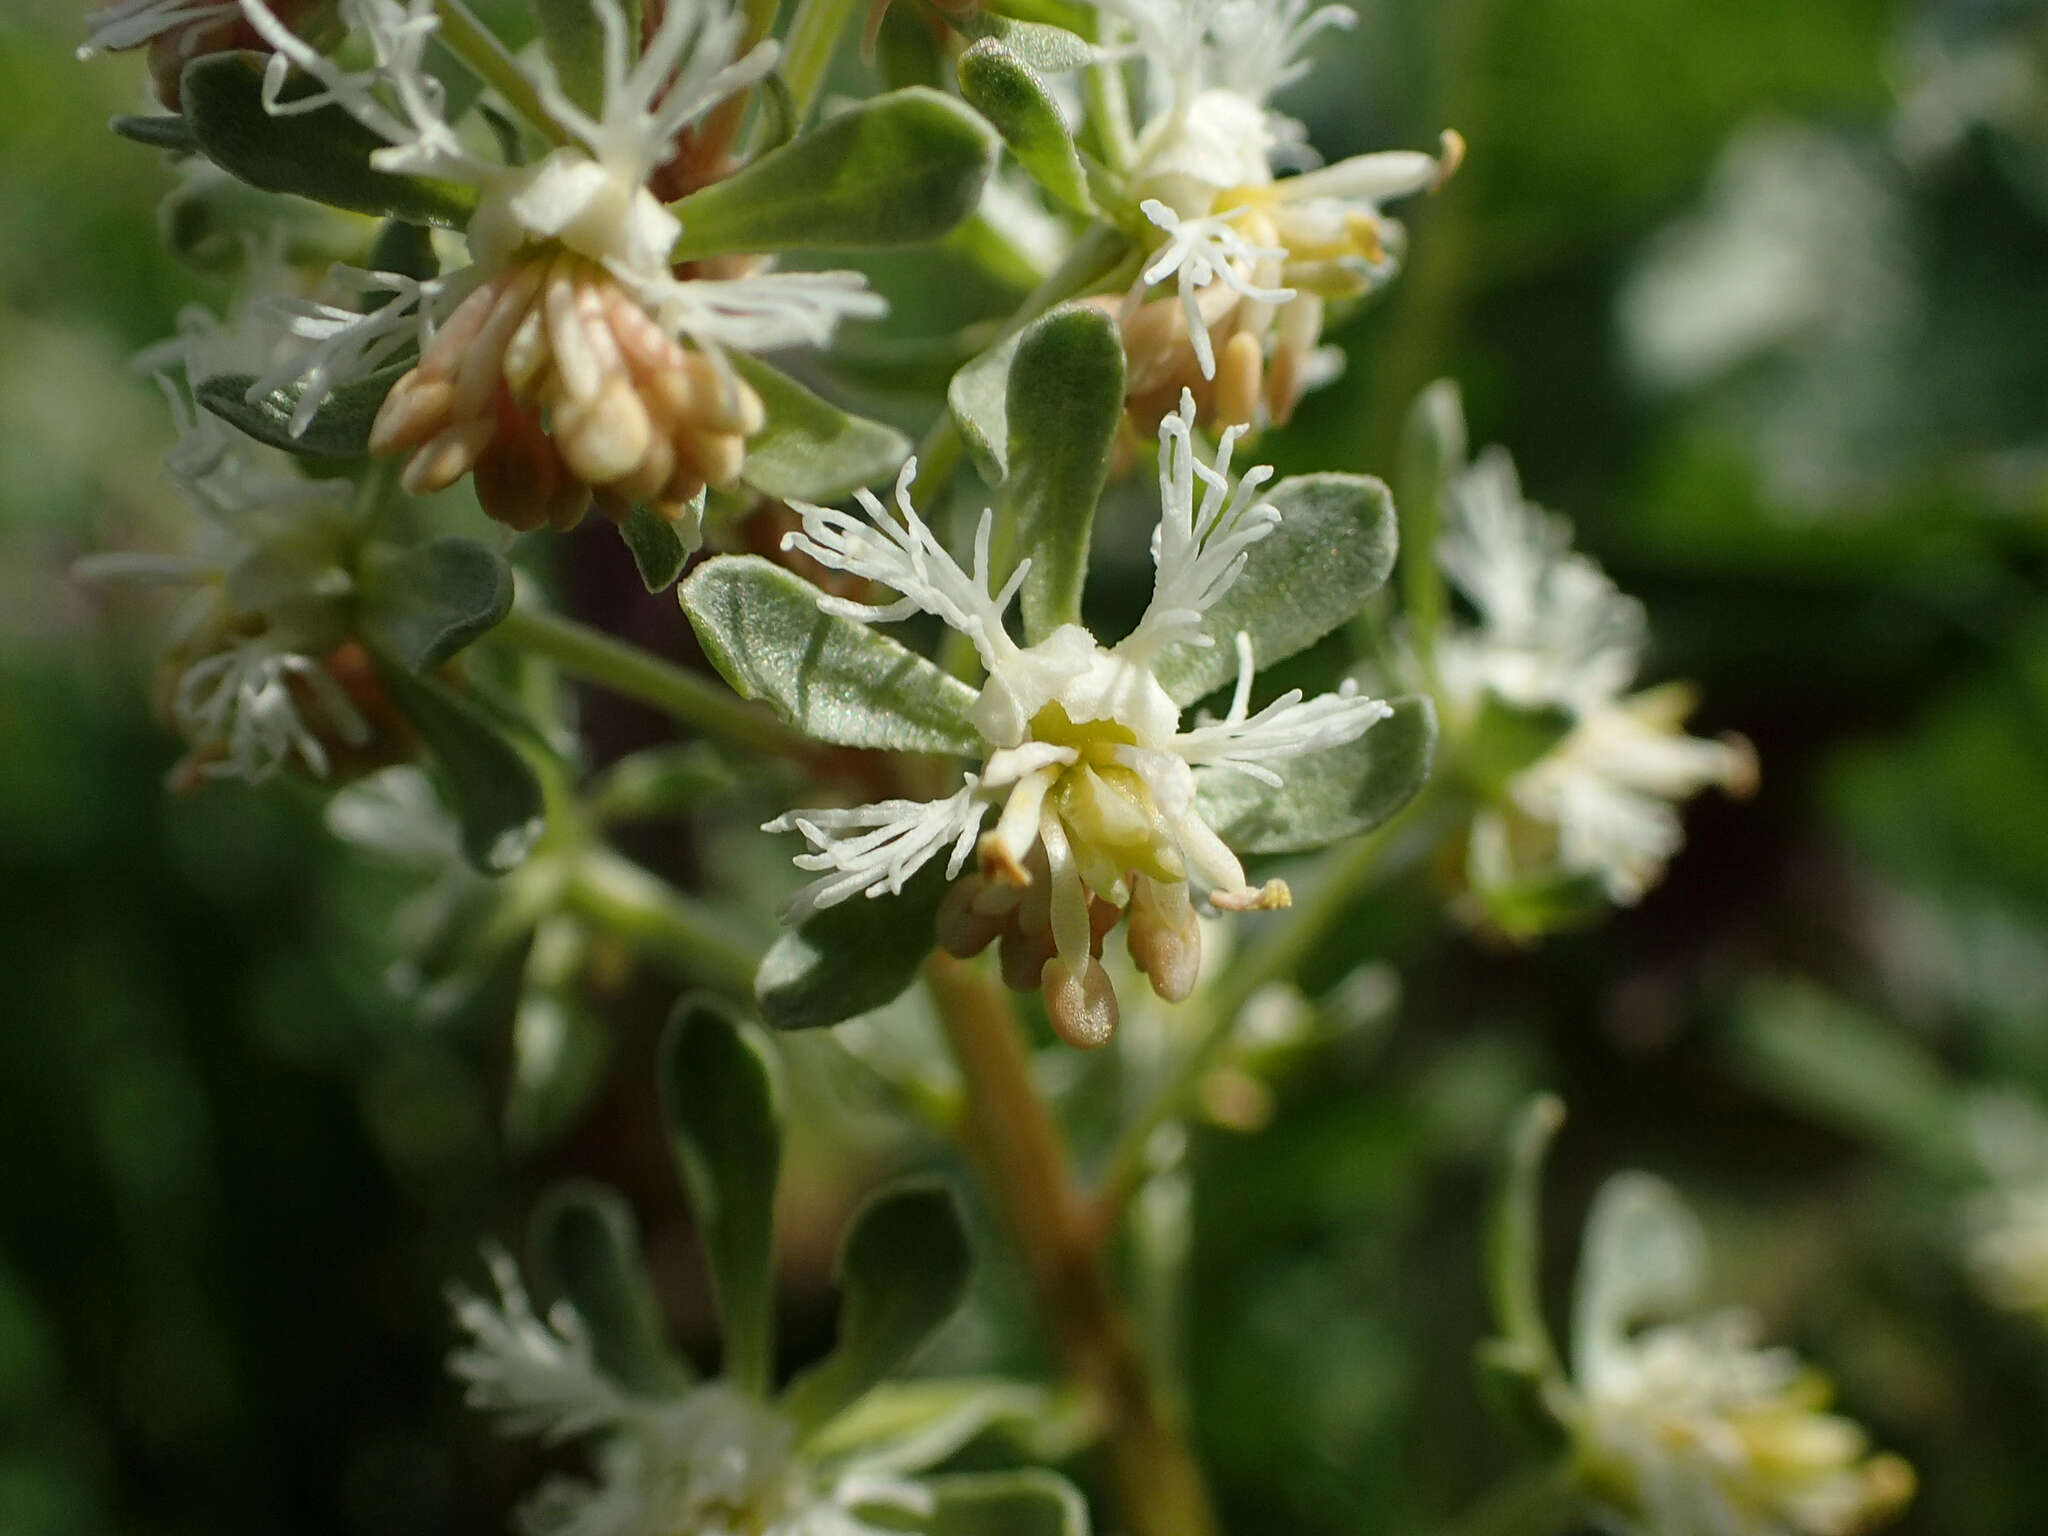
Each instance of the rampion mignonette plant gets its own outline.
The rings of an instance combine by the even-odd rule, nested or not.
[[[173,783],[289,778],[328,789],[336,834],[419,875],[389,981],[428,1014],[474,1003],[512,965],[514,1095],[561,1073],[600,948],[625,946],[718,1000],[680,1004],[659,1075],[725,1327],[723,1374],[707,1382],[664,1344],[623,1205],[589,1188],[550,1196],[535,1227],[538,1312],[509,1256],[491,1257],[496,1300],[457,1290],[455,1375],[511,1431],[590,1443],[590,1477],[543,1486],[523,1523],[562,1536],[851,1536],[876,1530],[1086,1529],[1090,1505],[1057,1471],[948,1469],[1067,1458],[1086,1444],[1120,1526],[1141,1536],[1204,1536],[1215,1524],[1199,1465],[1114,1283],[1107,1248],[1255,996],[1333,934],[1376,872],[1432,861],[1464,919],[1522,941],[1642,894],[1679,846],[1678,801],[1754,777],[1746,746],[1682,736],[1683,694],[1632,694],[1643,616],[1521,492],[1498,450],[1467,464],[1454,391],[1438,385],[1415,412],[1400,515],[1379,480],[1335,471],[1276,480],[1247,450],[1338,367],[1323,331],[1398,271],[1406,234],[1384,209],[1450,178],[1463,141],[1324,163],[1274,102],[1351,11],[1293,0],[897,3],[924,79],[854,101],[849,1],[531,0],[113,0],[88,13],[86,54],[146,47],[160,109],[114,125],[177,167],[166,231],[177,254],[235,283],[225,316],[197,308],[150,354],[178,430],[166,474],[193,516],[175,554],[92,556],[85,573],[172,582],[190,593],[162,653],[161,712],[187,749]],[[775,1044],[731,1008],[784,1030],[854,1021],[922,983],[955,1071],[913,1105],[972,1150],[1069,1388],[896,1377],[960,1295],[968,1251],[948,1193],[914,1186],[872,1202],[846,1241],[837,1350],[791,1382],[776,1380],[769,1230],[779,1143]],[[1520,1360],[1574,1447],[1570,1484],[1615,1523],[1655,1531],[1838,1532],[1901,1501],[1907,1480],[1731,1324],[1626,1337],[1631,1310],[1585,1317],[1576,1376]],[[684,893],[607,845],[612,823],[712,798],[765,807],[760,839],[799,837],[780,936],[763,943],[740,889]],[[1127,1063],[1138,1097],[1096,1189],[1078,1182],[1018,1014],[1114,1061],[1122,996],[1140,984],[1177,1015],[1167,1047]],[[594,507],[618,527],[649,595],[672,589],[715,678],[554,611],[545,595],[567,531]],[[589,772],[563,691],[574,680],[666,709],[695,738]],[[945,272],[1003,309],[957,317]],[[1408,542],[1399,612],[1386,594],[1400,524]],[[925,437],[846,411],[856,397]],[[1226,913],[1245,941],[1203,940]]]

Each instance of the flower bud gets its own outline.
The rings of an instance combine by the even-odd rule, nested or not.
[[[1068,963],[1056,956],[1044,963],[1040,979],[1049,1021],[1063,1040],[1077,1048],[1092,1049],[1105,1045],[1113,1037],[1119,1018],[1118,1003],[1107,971],[1100,961],[1090,958],[1077,978]]]
[[[1133,961],[1151,983],[1155,992],[1165,1001],[1177,1003],[1191,996],[1199,976],[1201,957],[1201,932],[1186,884],[1158,882],[1141,876],[1135,881],[1126,941]]]

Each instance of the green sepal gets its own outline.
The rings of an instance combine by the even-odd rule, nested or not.
[[[684,525],[641,505],[635,505],[619,528],[646,591],[654,595],[665,591],[677,582],[692,553],[698,548],[705,492],[700,488],[694,501],[695,515],[689,519],[690,533],[686,536]]]
[[[276,389],[254,401],[247,397],[256,380],[248,374],[217,375],[194,383],[193,393],[198,403],[253,439],[288,452],[322,459],[355,459],[367,456],[370,430],[392,386],[413,366],[411,360],[401,360],[332,390],[299,433],[292,432],[292,418],[306,387],[302,382]]]
[[[932,1182],[893,1187],[874,1198],[854,1218],[839,1254],[837,1269],[842,1296],[836,1344],[831,1354],[792,1383],[781,1405],[801,1433],[821,1428],[903,1364],[958,1307],[972,1267],[972,1257],[957,1203],[949,1189]]]
[[[1434,705],[1425,697],[1408,697],[1393,701],[1393,712],[1352,741],[1286,761],[1276,767],[1284,783],[1277,791],[1237,772],[1206,772],[1198,782],[1197,804],[1200,815],[1234,851],[1249,855],[1305,852],[1377,828],[1406,806],[1429,778],[1437,735]]]
[[[1572,711],[1556,705],[1528,707],[1513,705],[1488,688],[1474,718],[1456,742],[1457,771],[1481,794],[1491,797],[1502,795],[1511,779],[1546,755],[1564,739],[1577,721]]]
[[[984,744],[967,717],[975,692],[922,657],[862,623],[822,611],[820,591],[795,574],[756,556],[724,556],[704,562],[680,587],[680,602],[710,662],[742,697],[766,702],[784,721],[814,739],[837,745],[884,750],[979,755]]]
[[[530,765],[485,708],[431,676],[415,676],[395,659],[375,652],[380,677],[432,756],[444,794],[459,824],[465,856],[484,874],[500,875],[521,863],[545,829],[545,807],[541,787]]]
[[[1005,526],[1015,530],[1019,555],[1032,561],[1022,592],[1022,616],[1027,643],[1037,643],[1063,624],[1079,624],[1093,520],[1122,418],[1125,372],[1122,340],[1113,318],[1093,306],[1071,305],[1053,311],[1024,330],[1008,371],[1008,473],[1002,496]]]
[[[927,1536],[1089,1536],[1090,1524],[1086,1502],[1073,1484],[1057,1473],[1043,1468],[1021,1468],[1006,1471],[950,1474],[920,1480],[920,1487],[932,1497],[932,1513],[919,1519],[915,1528]]]
[[[887,1005],[908,989],[936,942],[934,922],[947,885],[942,855],[917,872],[898,894],[870,898],[858,895],[817,912],[779,934],[758,968],[755,981],[756,1004],[766,1022],[779,1031],[827,1027]]]
[[[1355,616],[1385,580],[1393,564],[1398,539],[1391,496],[1379,479],[1355,474],[1319,473],[1284,480],[1263,497],[1282,513],[1277,528],[1250,548],[1242,574],[1204,618],[1202,631],[1214,642],[1205,648],[1186,642],[1166,648],[1155,663],[1154,673],[1176,703],[1189,704],[1233,680],[1239,669],[1234,637],[1241,632],[1250,634],[1256,666],[1262,670],[1306,648]]]
[[[972,213],[995,163],[996,137],[978,115],[936,91],[915,86],[871,99],[761,157],[730,177],[692,193],[671,206],[684,230],[671,256],[678,262],[734,253],[831,249],[877,249],[927,242],[943,235]]]
[[[760,1034],[705,999],[687,997],[676,1004],[660,1052],[660,1090],[675,1157],[703,1243],[722,1322],[726,1375],[758,1397],[768,1394],[773,1366],[772,1232],[774,1200],[781,1155],[781,1082],[773,1050]]]
[[[455,228],[463,227],[477,207],[475,190],[447,181],[373,170],[370,158],[386,141],[336,105],[296,114],[272,115],[262,104],[264,68],[251,54],[223,53],[200,57],[185,68],[181,84],[181,102],[198,148],[227,172],[263,190],[296,195],[351,211]],[[286,85],[285,100],[306,94],[311,84]]]
[[[475,540],[447,534],[373,559],[364,574],[357,623],[365,640],[410,672],[418,675],[438,667],[500,622],[509,613],[513,599],[513,573],[505,558]]]
[[[758,395],[768,418],[760,431],[748,439],[741,479],[757,490],[776,499],[829,503],[894,476],[912,451],[909,441],[892,428],[842,411],[785,374],[756,358],[734,352],[729,357],[737,372]]]
[[[114,134],[130,141],[175,153],[186,154],[198,152],[199,146],[188,119],[180,115],[122,115],[112,119],[108,126]]]
[[[605,106],[604,37],[592,0],[529,0],[537,35],[565,95],[571,103],[593,118],[602,118]],[[636,52],[641,34],[639,0],[621,0],[625,32]]]
[[[554,1186],[544,1194],[532,1218],[531,1243],[536,1266],[546,1291],[570,1303],[588,1333],[595,1361],[604,1374],[632,1392],[651,1396],[671,1393],[688,1384],[691,1374],[667,1347],[658,1297],[642,1261],[637,1225],[629,1204],[615,1191],[590,1181],[573,1181]]]
[[[1054,198],[1076,213],[1092,217],[1096,212],[1079,156],[1059,105],[1036,73],[999,42],[990,37],[974,44],[960,58],[957,69],[962,96],[995,126],[1019,164]]]

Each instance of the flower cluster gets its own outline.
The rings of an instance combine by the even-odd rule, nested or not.
[[[1382,212],[1385,204],[1437,186],[1458,168],[1464,144],[1448,131],[1438,155],[1401,151],[1362,155],[1321,167],[1299,123],[1271,109],[1271,98],[1309,72],[1305,51],[1319,33],[1355,24],[1355,14],[1343,4],[1311,8],[1311,0],[1104,0],[1103,11],[1127,24],[1151,72],[1151,109],[1137,137],[1133,178],[1140,212],[1165,239],[1150,253],[1119,311],[1130,359],[1129,389],[1134,417],[1144,430],[1175,406],[1182,388],[1194,391],[1205,422],[1220,427],[1287,422],[1304,392],[1334,375],[1340,361],[1318,350],[1326,302],[1363,295],[1394,274],[1405,242],[1402,227]],[[1174,289],[1166,298],[1147,298],[1161,284]]]
[[[1594,561],[1570,549],[1570,525],[1524,499],[1513,463],[1504,450],[1493,447],[1452,477],[1446,498],[1446,525],[1436,553],[1445,575],[1470,604],[1477,621],[1438,636],[1434,661],[1439,694],[1452,736],[1471,731],[1491,701],[1518,711],[1555,711],[1565,728],[1553,745],[1511,775],[1472,823],[1465,878],[1479,895],[1545,877],[1593,877],[1609,901],[1629,905],[1642,897],[1683,841],[1676,803],[1713,784],[1740,796],[1754,787],[1755,754],[1742,739],[1702,740],[1682,733],[1693,695],[1683,684],[1630,693],[1646,641],[1641,604],[1621,593]]]
[[[793,810],[768,827],[801,832],[813,848],[798,865],[824,873],[792,905],[798,916],[858,895],[888,895],[944,851],[949,879],[976,865],[950,892],[940,917],[940,942],[952,953],[971,956],[1000,939],[1004,978],[1019,990],[1043,989],[1052,1021],[1074,1044],[1102,1045],[1117,1025],[1116,995],[1099,957],[1105,934],[1127,910],[1131,957],[1163,998],[1184,999],[1199,975],[1200,937],[1193,898],[1236,912],[1289,905],[1285,883],[1249,884],[1241,862],[1204,819],[1196,799],[1202,773],[1237,773],[1277,789],[1287,760],[1354,739],[1390,711],[1351,687],[1311,700],[1292,690],[1253,713],[1250,706],[1256,660],[1248,637],[1239,636],[1239,680],[1225,716],[1188,725],[1152,669],[1169,646],[1207,643],[1200,621],[1242,574],[1248,550],[1276,528],[1279,512],[1255,498],[1272,471],[1255,467],[1233,486],[1228,475],[1236,431],[1225,432],[1212,466],[1194,448],[1192,396],[1160,424],[1160,521],[1152,543],[1156,572],[1152,600],[1132,631],[1112,647],[1071,623],[1027,648],[1008,635],[1003,615],[1028,574],[1028,561],[992,593],[989,566],[992,513],[982,516],[971,573],[955,562],[908,501],[911,461],[897,487],[898,522],[875,496],[860,495],[865,518],[808,504],[786,544],[828,567],[893,588],[901,598],[885,608],[828,598],[826,611],[871,624],[928,612],[971,642],[988,675],[969,713],[989,752],[954,795],[931,802],[896,800],[849,810]]]

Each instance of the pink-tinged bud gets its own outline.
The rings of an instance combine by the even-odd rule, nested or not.
[[[985,912],[978,909],[977,900],[983,893],[986,882],[978,875],[970,874],[952,883],[942,899],[935,918],[935,931],[939,947],[957,959],[967,959],[979,954],[1001,935],[1007,926],[1008,912]]]
[[[1066,1043],[1081,1049],[1095,1049],[1107,1044],[1113,1036],[1119,1020],[1118,1002],[1108,972],[1098,960],[1088,960],[1078,978],[1066,962],[1056,956],[1045,963],[1040,980],[1048,1015],[1054,1029]]]
[[[1000,934],[999,961],[1004,984],[1014,991],[1028,992],[1039,989],[1044,968],[1056,951],[1049,928],[1030,931],[1020,922],[1013,920]]]
[[[1163,1000],[1177,1004],[1191,995],[1199,978],[1201,959],[1201,936],[1199,924],[1185,883],[1165,884],[1141,877],[1135,883],[1126,940],[1133,961]]]

